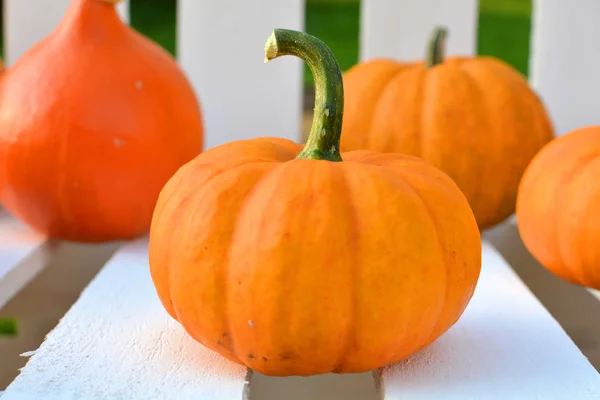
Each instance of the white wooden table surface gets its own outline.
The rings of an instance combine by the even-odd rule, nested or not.
[[[7,388],[1,400],[109,398],[138,399],[164,398],[191,399],[244,399],[252,391],[247,370],[222,358],[190,339],[180,326],[165,313],[154,291],[147,262],[147,243],[145,239],[131,243],[119,251],[82,293],[80,298],[30,359],[18,378]],[[600,399],[600,376],[560,327],[493,248],[485,241],[483,248],[483,266],[480,281],[472,301],[459,322],[429,348],[401,363],[384,369],[377,376],[382,400],[417,399]]]
[[[58,246],[50,243],[42,236],[33,232],[28,228],[8,215],[4,210],[0,207],[0,309],[4,306],[17,292],[34,278],[48,263],[52,255],[56,250]]]

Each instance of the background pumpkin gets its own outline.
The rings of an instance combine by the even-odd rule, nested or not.
[[[343,151],[366,149],[419,156],[445,172],[456,182],[468,199],[481,229],[491,227],[514,213],[518,183],[526,166],[539,149],[553,137],[553,130],[544,106],[519,73],[507,64],[493,57],[443,57],[446,30],[437,27],[430,44],[426,61],[407,63],[384,59],[371,60],[354,66],[344,76],[346,103],[341,146]]]
[[[448,176],[416,157],[361,151],[339,154],[339,144],[344,100],[340,68],[329,48],[322,41],[301,32],[275,30],[265,49],[267,61],[290,53],[306,60],[316,79],[316,104],[312,130],[305,149],[291,141],[275,138],[260,138],[232,142],[209,149],[181,168],[163,188],[154,214],[150,234],[149,257],[152,278],[163,305],[193,338],[229,359],[267,375],[310,375],[331,372],[362,372],[393,363],[430,344],[457,321],[472,296],[480,272],[481,246],[477,223],[463,194]]]
[[[123,23],[115,10],[115,0],[73,0],[61,24],[48,36],[5,71],[0,88],[0,197],[5,208],[37,230],[56,238],[79,241],[100,241],[132,238],[148,231],[153,210],[161,188],[180,166],[198,154],[203,147],[203,132],[200,108],[192,88],[172,57],[158,46]]]
[[[519,232],[526,247],[539,262],[555,274],[564,279],[573,283],[593,288],[600,289],[600,186],[598,179],[600,175],[600,126],[594,126],[579,129],[555,139],[543,148],[536,156],[526,170],[519,188],[517,203],[517,219]]]

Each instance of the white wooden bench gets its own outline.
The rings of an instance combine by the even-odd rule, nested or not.
[[[266,400],[283,398],[272,389],[284,390],[286,399],[306,398],[383,399],[600,399],[600,375],[558,322],[507,263],[491,242],[484,238],[482,274],[474,296],[460,321],[430,347],[404,361],[374,372],[373,392],[356,390],[352,383],[364,378],[364,374],[307,378],[267,378],[229,362],[193,341],[165,312],[154,291],[147,263],[147,238],[124,244],[91,282],[38,349],[24,354],[30,360],[1,396],[1,400],[74,399],[239,399]],[[226,141],[270,133],[299,141],[302,102],[301,63],[291,58],[264,66],[262,48],[273,27],[303,29],[304,0],[262,0],[264,8],[247,1],[179,0],[178,25],[178,59],[198,90],[206,119],[208,148]],[[600,13],[600,6],[579,0],[567,8],[563,0],[537,0],[532,55],[532,81],[556,117],[560,133],[593,120],[595,110],[577,109],[559,93],[574,83],[566,73],[571,65],[578,65],[574,97],[591,100],[600,89],[600,81],[592,67],[600,62],[600,53],[590,55],[591,39],[582,35],[594,32],[600,37],[600,28],[589,15]],[[418,9],[412,0],[362,0],[360,49],[362,58],[381,56],[420,58],[424,41],[434,24],[442,23],[450,27],[449,53],[473,54],[476,47],[476,0],[453,0],[452,7],[439,0],[420,0]],[[0,212],[0,309],[37,275],[55,255],[60,245],[36,234],[4,212]],[[69,0],[5,0],[7,61],[8,65],[58,23]],[[319,384],[321,392],[307,396],[301,387]],[[327,391],[333,384],[347,389],[340,398]],[[281,112],[274,115],[266,105],[278,104]],[[244,111],[230,119],[230,111],[238,109]],[[120,7],[125,19],[128,15],[128,6]],[[568,29],[586,23],[586,29]],[[239,53],[226,50],[231,44]],[[600,293],[591,291],[600,300]]]

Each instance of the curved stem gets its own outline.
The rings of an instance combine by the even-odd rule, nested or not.
[[[340,142],[343,114],[343,90],[342,75],[336,59],[329,47],[320,40],[306,33],[291,30],[275,29],[265,45],[265,62],[286,55],[294,55],[304,60],[309,66],[314,77],[315,85],[315,103],[312,127],[306,145],[296,158],[336,161],[342,161],[340,153]]]
[[[428,45],[428,48],[426,60],[426,67],[430,68],[439,64],[443,63],[445,56],[446,49],[445,44],[448,33],[447,29],[443,27],[436,27],[434,30]]]

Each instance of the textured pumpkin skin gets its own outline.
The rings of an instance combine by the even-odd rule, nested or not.
[[[160,190],[178,168],[200,153],[203,145],[203,131],[200,107],[192,89],[172,57],[155,44],[121,22],[114,5],[98,0],[74,0],[57,30],[33,48],[4,73],[0,93],[0,197],[5,208],[40,232],[61,239],[81,241],[97,241],[127,239],[147,232]]]
[[[363,372],[393,363],[430,344],[457,321],[472,295],[481,269],[481,246],[478,227],[466,199],[449,177],[416,157],[361,151],[342,154],[343,162],[294,159],[302,147],[284,139],[264,138],[229,143],[210,149],[180,169],[164,187],[154,213],[150,235],[149,259],[153,282],[164,307],[197,341],[235,362],[243,364],[263,374],[279,376]]]
[[[342,151],[365,149],[383,152],[410,154],[422,158],[448,174],[466,195],[481,229],[491,227],[514,213],[518,183],[528,163],[541,147],[553,138],[553,128],[543,105],[519,73],[503,62],[489,57],[471,58],[447,58],[443,63],[427,69],[424,62],[401,63],[390,60],[374,60],[356,65],[344,75],[345,107],[341,146]]]
[[[593,126],[579,129],[555,139],[541,150],[528,167],[520,184],[517,205],[517,218],[520,235],[526,247],[541,264],[558,276],[570,282],[600,290],[600,186],[597,181],[600,174],[600,127]]]

